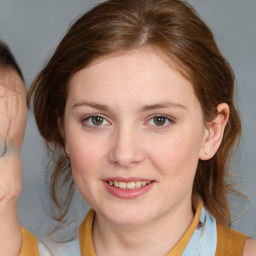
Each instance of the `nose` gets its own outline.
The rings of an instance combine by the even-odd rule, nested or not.
[[[117,165],[123,168],[128,168],[138,164],[142,162],[145,158],[145,153],[143,149],[143,144],[140,138],[139,132],[135,130],[137,129],[130,128],[127,126],[117,128],[113,135],[112,140],[111,147],[109,151],[109,157],[108,155],[109,160],[112,164]]]

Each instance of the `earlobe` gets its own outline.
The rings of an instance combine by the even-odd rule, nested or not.
[[[214,156],[221,144],[225,128],[229,118],[229,108],[228,104],[224,103],[222,103],[217,106],[217,115],[215,119],[208,123],[205,129],[205,135],[200,152],[199,159],[202,160],[208,160],[212,158]]]

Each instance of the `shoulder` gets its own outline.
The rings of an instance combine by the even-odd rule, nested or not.
[[[35,236],[30,233],[29,231],[24,228],[22,228],[23,239],[22,246],[19,256],[39,256],[38,246],[38,242]]]
[[[243,255],[243,250],[245,243],[248,238],[248,236],[221,224],[217,223],[217,241],[216,256],[223,256],[221,255],[230,256],[239,256]]]
[[[255,256],[256,254],[256,240],[251,238],[247,238],[245,242],[242,256]]]

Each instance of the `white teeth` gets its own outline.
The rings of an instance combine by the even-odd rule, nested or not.
[[[152,182],[150,181],[138,181],[126,182],[128,183],[124,182],[112,181],[108,181],[109,185],[119,188],[124,189],[131,189],[140,188],[149,184],[150,183]]]
[[[134,189],[135,187],[135,182],[128,182],[126,186],[128,189]]]
[[[125,182],[119,182],[119,188],[123,189],[127,189],[125,188],[127,187]]]
[[[142,186],[142,182],[138,181],[136,181],[136,188],[140,188]]]

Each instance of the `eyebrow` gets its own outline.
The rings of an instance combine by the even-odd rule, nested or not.
[[[110,109],[105,105],[93,102],[89,102],[83,101],[81,102],[75,103],[72,107],[73,109],[77,107],[84,106],[90,107],[101,110],[106,111],[107,111]]]
[[[176,108],[184,110],[188,110],[187,109],[184,105],[177,103],[172,102],[170,101],[166,101],[168,102],[163,102],[155,104],[145,105],[140,108],[139,107],[139,112],[145,112],[157,109],[172,108]],[[73,105],[72,107],[73,109],[77,107],[83,106],[90,107],[103,111],[110,111],[109,107],[105,105],[93,102],[89,102],[83,101],[82,102],[78,102]]]
[[[178,103],[170,102],[172,101],[169,101],[165,102],[154,104],[147,105],[143,106],[140,110],[140,112],[144,112],[157,109],[170,108],[176,108],[184,110],[188,110],[187,109],[184,105]]]

